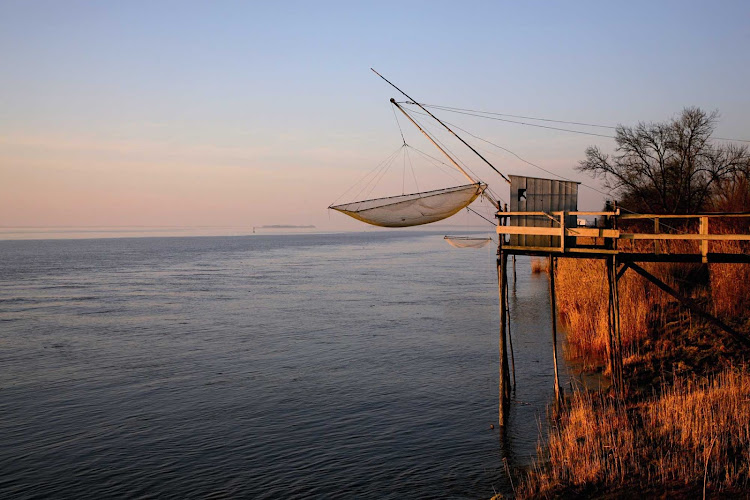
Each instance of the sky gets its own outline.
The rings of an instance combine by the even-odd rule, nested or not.
[[[373,67],[419,102],[509,114],[609,125],[669,120],[689,105],[721,112],[716,136],[750,140],[750,1],[523,2],[385,2],[73,1],[0,0],[0,227],[102,226],[210,226],[313,225],[322,230],[362,230],[361,223],[326,209],[333,201],[354,201],[355,194],[387,195],[454,183],[441,170],[413,153],[400,153],[375,189],[362,191],[357,182],[403,145],[399,126],[408,145],[436,157],[440,155],[403,117],[396,120],[389,98],[404,98],[369,70]],[[613,151],[613,139],[519,125],[434,110],[437,116],[546,169],[603,191],[598,182],[574,170],[589,145]],[[417,117],[501,197],[508,185],[469,151],[422,118]],[[552,177],[508,153],[467,136],[505,174]],[[606,195],[582,185],[578,204],[581,210],[600,210]],[[575,128],[609,135],[611,129]]]

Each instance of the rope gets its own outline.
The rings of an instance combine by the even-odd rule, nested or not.
[[[336,199],[330,204],[330,207],[334,205],[353,189],[371,175],[372,175],[378,170],[387,162],[397,155],[401,150],[404,146],[401,146],[397,149],[382,161],[374,168],[365,174]],[[361,193],[364,188],[359,192]]]
[[[585,126],[610,129],[616,129],[616,126],[603,125],[580,122],[559,120],[544,118],[538,118],[526,116],[500,113],[452,107],[447,106],[426,104],[422,103],[423,106],[448,111],[458,111],[478,113],[497,116],[504,116],[508,117],[532,120],[575,125]],[[416,104],[414,103],[406,103],[409,104]]]
[[[579,134],[613,139],[614,136],[607,135],[575,130],[549,126],[545,125],[535,124],[487,116],[469,112],[457,111],[447,109],[444,111],[465,115],[499,121],[510,123],[554,130],[562,131]]]
[[[485,115],[504,116],[523,119],[540,121],[575,125],[609,129],[615,130],[617,126],[596,124],[581,122],[561,120],[546,118],[542,118],[492,112],[477,110],[421,103],[422,106],[448,111],[479,113]],[[738,139],[719,137],[711,137],[710,140],[720,140],[734,142],[750,143],[749,139]],[[416,104],[418,103],[406,101],[402,104]]]
[[[473,213],[483,219],[489,223],[493,226],[497,226],[495,222],[488,219],[481,214],[474,210],[469,207],[466,207],[466,210],[472,213]]]
[[[400,123],[398,119],[398,117],[395,111],[395,107],[392,103],[391,109],[393,113],[404,145],[406,145],[406,143],[403,132],[402,128],[400,127]]]

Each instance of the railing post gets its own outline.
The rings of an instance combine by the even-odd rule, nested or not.
[[[563,254],[565,250],[565,213],[564,211],[560,213],[560,228],[561,232],[560,241],[560,250]]]
[[[654,233],[656,234],[660,234],[660,222],[658,217],[654,217]],[[656,238],[654,241],[654,252],[656,255],[660,254],[660,241]]]
[[[708,262],[707,254],[708,256],[708,249],[709,241],[706,239],[701,239],[701,254],[703,264]],[[708,217],[702,216],[700,219],[700,234],[706,236],[708,235]]]

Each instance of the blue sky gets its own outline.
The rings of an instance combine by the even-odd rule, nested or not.
[[[368,70],[372,66],[422,102],[540,117],[608,124],[666,120],[688,105],[722,112],[717,136],[749,139],[750,2],[240,2],[74,2],[2,1],[0,9],[0,225],[199,225],[315,224],[321,228],[358,229],[358,224],[327,213],[325,207],[402,142],[387,99],[398,95]],[[588,144],[612,149],[612,140],[441,114],[445,118],[562,175],[595,184],[573,170]],[[505,173],[546,176],[505,154],[491,159]],[[598,209],[603,196],[582,191],[581,209]],[[429,147],[402,121],[408,141],[425,150]],[[502,189],[494,174],[477,167],[483,178]],[[470,153],[460,156],[475,165]]]

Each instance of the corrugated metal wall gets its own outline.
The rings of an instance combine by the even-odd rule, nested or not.
[[[510,175],[511,184],[510,193],[510,212],[539,211],[549,213],[556,211],[577,211],[577,203],[578,183],[574,182]],[[525,235],[510,235],[510,245],[517,246],[560,247],[560,237],[552,236]],[[545,216],[512,216],[509,225],[531,227],[560,227],[557,223]],[[566,216],[565,227],[576,227],[576,216]]]

